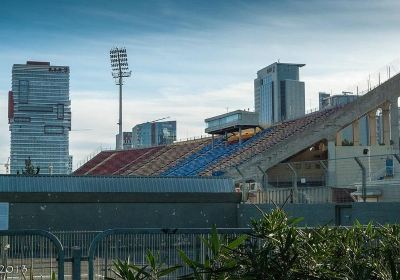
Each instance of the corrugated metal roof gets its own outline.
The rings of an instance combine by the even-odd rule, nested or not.
[[[145,177],[123,176],[50,176],[45,175],[33,176],[11,175],[0,175],[0,193],[3,192],[148,192],[152,193],[167,192],[204,192],[208,193],[233,192],[234,188],[233,182],[231,178],[197,177]]]

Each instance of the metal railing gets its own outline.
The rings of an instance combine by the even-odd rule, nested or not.
[[[113,260],[119,259],[124,260],[129,259],[133,263],[144,266],[147,250],[160,254],[161,259],[167,266],[171,266],[183,263],[179,256],[178,250],[182,250],[189,258],[200,261],[204,261],[205,257],[208,252],[201,240],[210,234],[210,229],[175,229],[171,230],[167,229],[113,229],[102,232],[95,237],[89,248],[88,261],[88,280],[102,279],[110,276]],[[227,241],[240,234],[249,233],[250,229],[218,229],[219,235],[223,235]],[[182,267],[173,274],[171,279],[175,279],[179,276],[189,273],[188,267]]]
[[[117,278],[111,271],[115,260],[119,259],[123,261],[129,258],[130,262],[140,266],[146,263],[146,254],[149,249],[154,254],[159,253],[162,261],[168,266],[173,266],[177,264],[183,264],[179,256],[178,250],[182,250],[190,259],[204,262],[206,257],[210,252],[201,239],[209,237],[212,229],[164,229],[154,228],[152,229],[112,229],[101,232],[97,231],[63,231],[52,233],[41,230],[12,230],[0,231],[0,279],[42,280],[49,279],[63,280],[68,279],[78,280],[83,279],[103,279],[107,277]],[[223,228],[217,230],[222,241],[227,243],[242,234],[247,234],[252,231],[247,228],[243,229],[237,228]],[[179,276],[190,272],[187,267],[183,267],[171,275],[171,279],[175,279]],[[69,246],[63,246],[60,240]]]
[[[9,278],[18,279],[52,279],[53,274],[57,275],[58,280],[64,280],[64,249],[59,239],[53,234],[49,232],[40,230],[24,230],[12,231],[8,230],[6,231],[0,231],[0,253],[1,257],[0,272],[0,279],[5,279]]]

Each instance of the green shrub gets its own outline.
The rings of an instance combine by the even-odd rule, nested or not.
[[[262,215],[260,219],[251,221],[252,234],[242,235],[231,241],[219,234],[214,226],[209,237],[200,239],[208,252],[203,262],[190,259],[182,250],[178,251],[183,262],[192,272],[179,279],[212,280],[235,279],[295,280],[312,279],[341,280],[400,280],[400,225],[381,225],[375,226],[371,223],[364,225],[357,222],[350,228],[340,227],[324,226],[313,228],[299,228],[298,223],[302,219],[288,217],[283,209],[278,208],[268,213],[261,211]],[[141,267],[117,260],[115,264],[117,276],[125,280],[146,279],[158,279],[169,274],[180,267],[165,268],[158,259],[148,252],[147,259],[149,264]]]

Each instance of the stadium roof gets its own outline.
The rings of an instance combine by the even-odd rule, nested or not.
[[[128,193],[181,193],[185,192],[198,193],[229,193],[234,191],[232,179],[226,178],[187,177],[147,177],[125,176],[70,176],[44,175],[34,176],[12,175],[0,175],[0,193],[11,192],[49,192],[53,193],[57,192],[62,193],[71,192],[108,193],[112,192],[115,193],[121,192]]]

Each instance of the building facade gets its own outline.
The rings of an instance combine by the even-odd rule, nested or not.
[[[153,146],[171,144],[176,140],[176,121],[166,121],[164,122],[149,122],[136,125],[132,130],[132,147],[135,148],[149,147]]]
[[[352,95],[352,93],[349,94],[345,92],[343,94],[333,95],[328,94],[323,92],[319,92],[319,109],[325,109],[343,105],[347,104],[356,100],[358,96],[356,95]]]
[[[123,149],[131,149],[132,147],[132,132],[130,131],[126,132],[123,132]],[[118,134],[117,137],[118,139]]]
[[[40,167],[40,174],[68,174],[71,170],[71,159],[69,155],[69,132],[71,128],[71,103],[69,97],[69,66],[54,66],[47,62],[37,62],[29,61],[25,64],[14,64],[12,70],[12,90],[9,94],[9,129],[11,133],[10,158],[10,173],[15,174],[25,169],[25,159],[30,158],[34,166]]]
[[[254,92],[255,110],[259,115],[259,119],[260,125],[266,127],[278,122],[291,119],[294,119],[305,115],[305,86],[304,82],[299,81],[299,68],[304,66],[306,64],[296,64],[282,63],[276,62],[262,69],[257,72],[257,77],[254,81]]]

